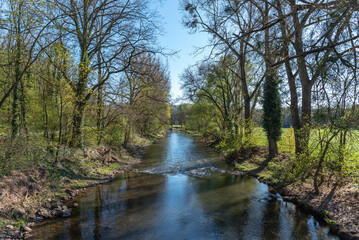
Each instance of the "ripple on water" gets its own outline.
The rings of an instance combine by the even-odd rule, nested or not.
[[[157,143],[148,147],[146,156],[140,166],[132,172],[123,173],[119,178],[110,183],[89,189],[75,199],[79,206],[73,210],[73,215],[68,219],[56,219],[33,228],[33,239],[168,239],[269,239],[273,240],[288,239],[321,239],[325,240],[337,238],[328,234],[328,229],[321,226],[311,217],[301,212],[292,204],[282,201],[279,195],[269,193],[267,185],[261,183],[255,179],[247,176],[237,176],[230,173],[225,164],[214,152],[194,143],[192,138],[182,133],[175,132]]]
[[[209,167],[189,167],[184,169],[179,167],[176,167],[171,169],[151,168],[146,169],[142,170],[134,170],[134,172],[139,173],[151,174],[162,175],[173,175],[180,174],[199,177],[208,176],[212,175],[214,173],[229,174],[233,172],[226,170],[211,166],[207,166]]]

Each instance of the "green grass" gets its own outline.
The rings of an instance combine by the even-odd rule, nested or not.
[[[102,167],[97,169],[97,172],[101,174],[102,175],[106,175],[110,174],[115,170],[119,168],[121,166],[117,163],[113,163],[113,164],[106,165]]]
[[[88,184],[87,182],[79,182],[75,183],[72,183],[70,186],[71,189],[77,189],[86,187]]]
[[[0,231],[4,229],[5,229],[8,224],[8,222],[4,221],[6,220],[0,219]]]
[[[277,184],[278,180],[277,179],[273,177],[273,173],[268,166],[268,165],[270,161],[268,159],[264,157],[260,157],[256,156],[257,157],[236,164],[236,168],[239,170],[258,177],[264,180],[266,180],[270,181]]]
[[[281,139],[278,143],[278,150],[281,152],[294,153],[295,149],[294,133],[292,128],[282,128],[282,135]],[[257,138],[257,145],[260,146],[267,147],[268,143],[265,131],[262,127],[257,127],[254,129],[254,133]],[[352,130],[350,133],[349,137],[349,141],[347,141],[352,149],[355,149],[359,151],[359,130]],[[318,138],[318,130],[312,130],[311,133],[311,143],[313,144],[316,138]],[[336,136],[333,141],[339,141],[339,136]]]
[[[250,163],[249,161],[245,161],[241,163],[236,165],[236,168],[241,171],[248,172],[254,171],[254,170],[258,168],[258,165],[253,163]]]
[[[144,146],[150,143],[151,141],[148,139],[142,137],[136,134],[135,133],[132,137],[132,138],[129,145],[134,146]]]
[[[20,219],[12,225],[14,225],[14,226],[18,228],[22,226],[26,225],[27,221],[25,219],[21,218]]]
[[[328,219],[326,220],[329,225],[336,225],[337,224],[336,221],[335,221],[331,219]]]
[[[281,162],[274,159],[269,164],[264,156],[254,156],[250,159],[239,163],[235,166],[238,170],[252,174],[260,178],[269,180],[274,183],[279,182],[282,175],[283,166]],[[359,130],[352,130],[347,137],[346,151],[349,153],[347,161],[345,166],[347,171],[355,171],[355,166],[358,166],[359,162]],[[278,143],[278,150],[283,153],[287,154],[290,158],[294,157],[295,147],[294,132],[292,128],[283,128],[283,132],[281,140]],[[320,130],[316,129],[311,131],[311,136],[309,146],[311,150],[313,158],[314,158],[320,154],[321,149],[317,142],[321,141],[325,142],[329,138],[331,133],[325,129]],[[256,145],[267,148],[267,140],[265,132],[263,128],[257,127],[253,130]],[[333,146],[331,154],[336,154],[337,149],[339,149],[339,136],[334,138],[331,146]],[[329,136],[323,137],[326,133]],[[321,140],[317,139],[320,137]]]
[[[324,217],[329,217],[330,215],[330,213],[326,210],[320,209],[319,211],[319,215],[320,213],[324,219]]]
[[[295,149],[294,134],[292,129],[288,128],[282,128],[282,135],[281,139],[278,143],[278,150],[281,152],[287,152],[294,153]],[[266,134],[264,129],[260,127],[256,127],[255,129],[254,127],[254,133],[257,138],[257,145],[259,146],[266,147],[268,146],[268,142]]]

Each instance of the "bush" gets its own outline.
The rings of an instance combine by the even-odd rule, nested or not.
[[[288,161],[279,163],[272,163],[269,165],[278,176],[282,179],[289,182],[294,182],[296,181],[303,182],[309,179],[313,180],[316,191],[319,192],[319,188],[323,183],[334,184],[341,186],[350,183],[359,183],[359,160],[359,148],[357,143],[359,139],[355,129],[349,128],[339,128],[340,126],[337,122],[337,125],[328,124],[322,125],[313,125],[311,128],[311,133],[308,150],[300,155],[290,158]]]
[[[15,139],[5,138],[0,141],[0,175],[6,175],[11,174],[12,171],[15,170],[28,168],[36,166],[45,159],[47,158],[47,154],[49,154],[49,149],[46,147],[39,147],[41,146],[30,141],[23,137],[19,137]]]

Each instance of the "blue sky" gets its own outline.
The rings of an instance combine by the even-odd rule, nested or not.
[[[164,0],[157,9],[161,16],[164,26],[163,25],[165,31],[163,35],[159,37],[159,42],[162,46],[174,51],[179,51],[176,55],[168,58],[168,63],[170,72],[171,86],[171,95],[173,100],[182,96],[182,92],[180,88],[180,76],[186,67],[193,64],[197,61],[203,58],[204,53],[198,55],[194,55],[196,47],[201,47],[206,45],[208,41],[208,35],[204,33],[200,33],[190,34],[188,29],[185,28],[182,23],[182,12],[179,10],[180,0]]]

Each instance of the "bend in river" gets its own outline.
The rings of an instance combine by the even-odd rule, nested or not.
[[[147,148],[143,163],[135,171],[122,174],[112,182],[86,190],[74,200],[80,204],[73,211],[72,217],[65,219],[53,219],[38,225],[33,229],[33,239],[172,239],[305,239],[339,239],[328,233],[328,228],[321,226],[314,218],[299,211],[293,204],[284,202],[279,195],[269,193],[267,185],[261,183],[252,177],[231,175],[226,168],[226,164],[211,150],[195,143],[191,137],[179,132],[172,132],[168,137]]]

